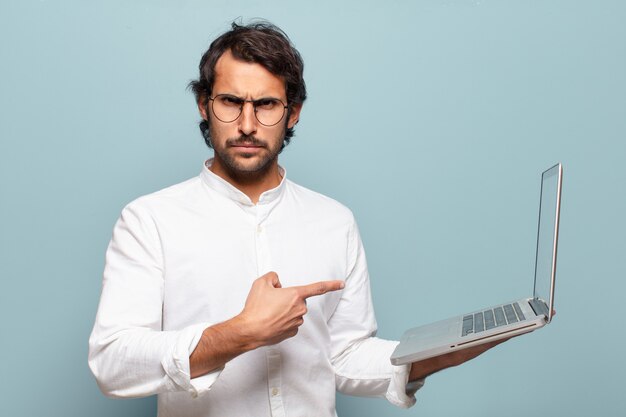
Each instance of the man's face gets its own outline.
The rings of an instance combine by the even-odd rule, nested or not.
[[[288,119],[286,114],[280,122],[273,126],[264,126],[256,119],[252,103],[245,103],[241,115],[228,124],[217,119],[211,110],[199,104],[199,109],[203,118],[209,121],[211,140],[215,155],[214,164],[225,170],[230,176],[250,178],[268,171],[273,164],[277,164],[277,156],[282,147],[287,126],[292,128],[297,122],[301,106],[293,108]],[[263,98],[277,98],[287,104],[285,84],[281,78],[271,73],[259,64],[236,60],[228,50],[221,56],[216,64],[212,98],[224,93],[247,100],[257,100]]]

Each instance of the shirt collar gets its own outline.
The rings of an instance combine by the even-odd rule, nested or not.
[[[204,162],[200,176],[204,183],[210,188],[227,198],[236,202],[241,205],[250,206],[255,205],[247,195],[225,180],[212,172],[209,168],[213,161],[213,157]],[[276,187],[262,193],[259,198],[258,205],[268,204],[277,200],[283,194],[286,183],[286,171],[283,167],[279,166],[279,171],[282,177],[280,184]]]

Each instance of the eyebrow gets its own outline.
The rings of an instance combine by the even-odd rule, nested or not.
[[[286,101],[286,99],[279,98],[274,96],[269,95],[267,96],[262,96],[258,98],[254,98],[250,99],[251,101],[256,102],[261,100],[272,99],[278,100],[282,102]],[[229,96],[245,101],[246,99],[242,97],[235,94],[229,93],[219,93],[214,95],[215,98],[219,95],[225,95]]]

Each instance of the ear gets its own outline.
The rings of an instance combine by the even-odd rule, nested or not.
[[[200,97],[200,98],[197,102],[197,107],[198,105],[199,112],[203,120],[208,120],[207,107],[208,106],[202,103],[206,103],[205,97]]]
[[[291,110],[289,118],[287,125],[288,128],[291,128],[295,126],[299,120],[301,110],[303,105],[302,104],[292,105]]]

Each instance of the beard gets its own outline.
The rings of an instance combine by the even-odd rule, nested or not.
[[[241,135],[238,137],[227,139],[223,144],[219,143],[216,145],[212,138],[215,137],[213,129],[209,125],[209,136],[214,152],[214,158],[219,160],[221,164],[231,177],[243,180],[252,180],[262,176],[267,173],[277,160],[278,154],[282,151],[285,131],[280,133],[280,139],[272,143],[260,139],[253,135]],[[235,147],[243,145],[252,146],[259,148],[249,153],[238,150]]]

